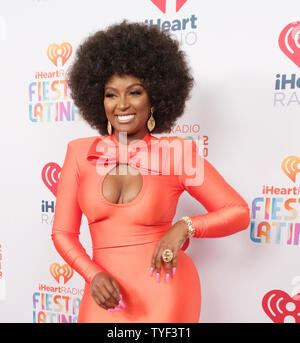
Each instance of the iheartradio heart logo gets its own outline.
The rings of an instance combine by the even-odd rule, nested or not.
[[[150,0],[153,4],[157,6],[163,13],[166,13],[166,4],[167,0]],[[181,8],[188,0],[176,0],[176,12],[178,12]]]
[[[47,56],[56,67],[58,66],[58,58],[61,58],[62,63],[62,67],[65,64],[70,57],[72,53],[72,47],[70,43],[66,42],[65,42],[60,45],[54,44],[49,45],[48,49],[47,50]]]
[[[262,301],[262,306],[265,312],[270,318],[274,323],[282,323],[289,322],[300,323],[300,307],[299,294],[295,295],[292,299],[286,292],[279,290],[273,290],[265,294]]]
[[[297,22],[293,22],[287,25],[281,32],[279,36],[279,46],[280,48],[287,57],[291,60],[300,68],[300,23],[299,21]]]
[[[57,163],[51,162],[47,164],[46,164],[43,169],[41,175],[42,175],[42,179],[44,183],[51,192],[56,197],[59,178],[61,170],[61,168]]]
[[[281,166],[284,173],[295,183],[296,183],[296,176],[300,171],[300,158],[296,156],[287,156],[283,161]]]
[[[52,263],[50,267],[50,272],[51,274],[58,283],[59,283],[59,280],[60,276],[63,276],[64,284],[72,278],[73,274],[74,273],[72,268],[67,264],[61,265],[58,263]]]

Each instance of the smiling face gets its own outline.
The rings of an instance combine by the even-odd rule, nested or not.
[[[140,139],[144,137],[146,133],[150,133],[147,127],[147,120],[149,119],[151,107],[149,97],[146,90],[139,79],[130,75],[125,75],[121,76],[117,75],[113,75],[108,81],[105,86],[104,93],[104,107],[107,118],[110,122],[113,128],[113,135],[118,136],[120,132],[126,132],[128,136],[128,139]]]

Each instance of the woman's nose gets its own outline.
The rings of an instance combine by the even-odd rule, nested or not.
[[[130,105],[126,97],[120,97],[119,104],[118,102],[118,107],[120,110],[124,110],[128,108]]]

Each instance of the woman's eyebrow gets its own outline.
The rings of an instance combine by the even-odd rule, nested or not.
[[[143,84],[139,83],[135,83],[130,85],[125,89],[128,89],[132,87],[137,85],[140,86],[144,87]],[[107,86],[106,88],[105,86],[105,89],[109,89],[108,88],[116,90],[117,89],[111,86]]]

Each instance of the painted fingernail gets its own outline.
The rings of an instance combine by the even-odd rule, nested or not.
[[[108,311],[111,312],[121,311],[121,308],[118,306],[114,307],[116,308],[109,308]]]
[[[175,275],[176,271],[176,267],[173,267],[172,270],[173,277]]]
[[[159,282],[160,274],[161,273],[156,273],[156,281]]]
[[[168,282],[170,277],[170,274],[168,272],[166,275],[166,282]]]
[[[120,299],[119,304],[120,306],[124,308],[126,307],[123,301],[121,300]]]
[[[150,269],[149,275],[152,276],[152,275],[154,268],[152,266]]]

